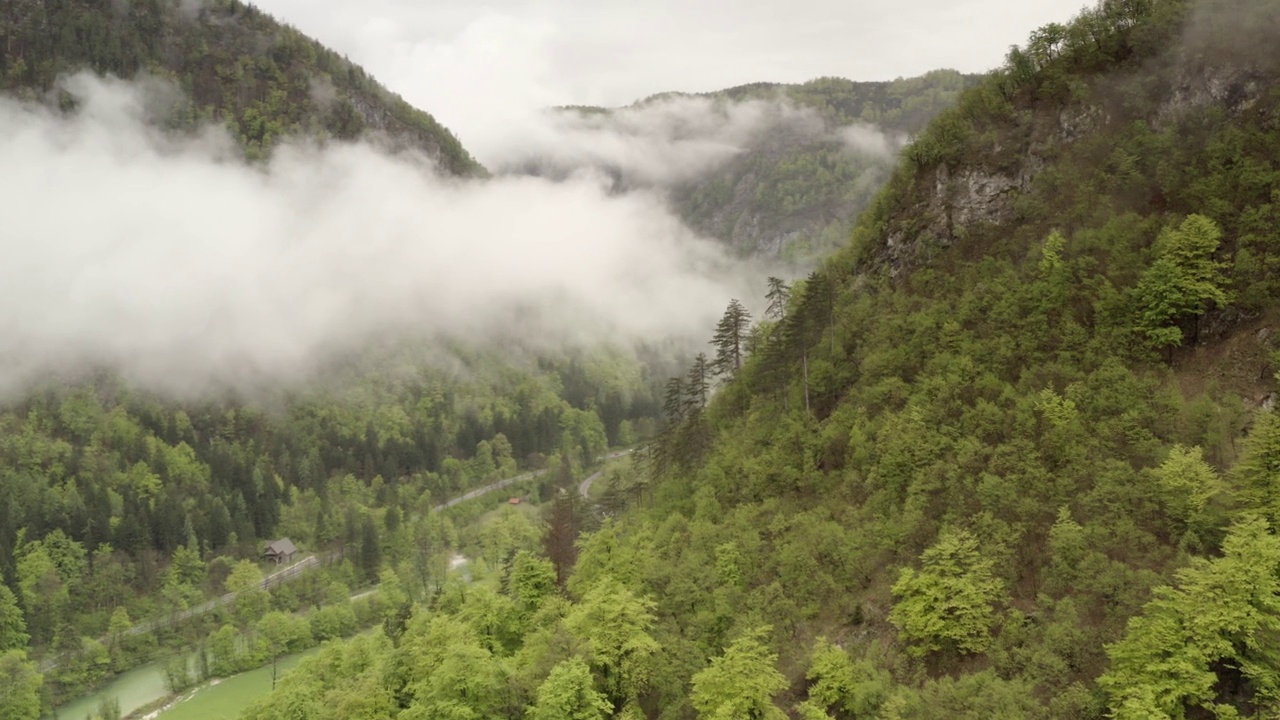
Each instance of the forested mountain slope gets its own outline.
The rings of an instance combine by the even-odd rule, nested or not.
[[[316,41],[240,0],[68,0],[61,2],[15,0],[0,7],[0,90],[35,97],[52,88],[58,76],[82,69],[129,79],[144,73],[175,81],[182,91],[166,121],[173,129],[193,129],[208,123],[225,124],[251,158],[264,157],[282,137],[301,134],[339,139],[376,138],[391,148],[406,147],[427,153],[449,174],[474,175],[484,171],[450,131],[373,80],[363,70]]]
[[[888,178],[903,143],[954,102],[977,78],[946,69],[918,77],[884,82],[856,82],[840,78],[822,78],[800,84],[759,83],[703,94],[663,93],[622,108],[560,107],[557,122],[578,131],[609,132],[641,141],[660,135],[675,143],[692,141],[735,146],[730,157],[699,172],[657,179],[657,186],[667,195],[675,211],[692,229],[725,242],[740,253],[784,258],[798,265],[810,265],[843,244],[856,218]],[[536,155],[506,169],[554,176],[576,169],[581,160]],[[637,177],[629,168],[595,160],[600,169],[613,174],[620,189],[652,185],[652,178]]]
[[[553,590],[548,563],[517,555],[498,584],[448,588],[384,635],[325,649],[246,718],[339,717],[332,708],[359,703],[363,717],[936,718],[1267,718],[1280,713],[1280,422],[1271,410],[1280,249],[1279,7],[1268,0],[1106,0],[1067,25],[1048,25],[917,138],[845,247],[804,282],[773,286],[769,315],[747,333],[731,311],[716,332],[720,362],[701,361],[668,384],[667,423],[647,474],[618,480],[622,516],[580,539],[576,567],[562,592]],[[721,389],[707,400],[712,366],[720,373]],[[752,351],[741,368],[731,360],[737,347]]]

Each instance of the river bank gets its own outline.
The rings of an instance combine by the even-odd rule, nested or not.
[[[95,692],[59,706],[42,720],[82,720],[93,717],[103,700],[117,698],[122,720],[234,720],[249,703],[270,691],[272,684],[272,668],[270,664],[225,678],[215,678],[178,694],[171,694],[166,686],[163,662],[154,662],[123,673]],[[302,659],[318,650],[313,649],[279,658],[276,671],[280,675],[296,666]]]

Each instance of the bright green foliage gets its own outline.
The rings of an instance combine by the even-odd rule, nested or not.
[[[39,691],[42,681],[34,663],[28,661],[24,650],[15,649],[0,652],[0,718],[7,720],[35,720],[40,717],[40,702]]]
[[[572,658],[558,664],[538,689],[536,702],[529,709],[525,716],[529,720],[602,720],[610,715],[612,706],[604,695],[595,690],[590,669],[580,658]]]
[[[1223,544],[1223,556],[1212,560],[1197,559],[1191,566],[1177,573],[1178,587],[1159,587],[1141,615],[1130,620],[1125,638],[1108,648],[1113,668],[1098,680],[1109,696],[1117,720],[1134,720],[1158,717],[1184,718],[1188,707],[1200,707],[1220,718],[1238,718],[1240,708],[1233,703],[1247,696],[1263,715],[1280,712],[1280,597],[1280,538],[1270,533],[1267,522],[1256,518],[1242,521],[1232,528]],[[1242,694],[1221,696],[1226,668],[1237,668],[1244,686]]]
[[[0,582],[0,652],[11,650],[25,649],[30,638],[26,631],[26,624],[21,610],[18,606],[16,597],[7,586]]]
[[[904,567],[892,589],[897,600],[890,615],[890,621],[897,626],[903,639],[911,644],[910,652],[917,655],[941,651],[968,653],[982,652],[989,646],[989,633],[995,621],[994,605],[1001,596],[1003,585],[993,574],[993,561],[980,551],[976,538],[966,531],[949,530],[944,532],[935,544],[922,554],[920,571]]]
[[[865,661],[854,662],[845,651],[821,637],[814,648],[806,677],[809,681],[808,699],[796,708],[804,720],[830,720],[833,712],[838,717],[873,717],[884,702],[892,685],[892,680],[888,673]]]
[[[776,668],[777,655],[769,650],[764,643],[771,628],[765,626],[746,631],[725,650],[723,655],[712,660],[710,666],[693,676],[691,700],[700,717],[709,720],[735,720],[739,718],[756,718],[762,720],[785,720],[786,716],[773,702],[773,697],[787,687],[786,680]]]
[[[645,559],[636,547],[624,542],[616,523],[607,520],[597,531],[580,539],[581,551],[573,574],[568,583],[569,590],[580,597],[606,578],[612,578],[629,587],[635,584],[641,573],[641,564]]]
[[[1244,454],[1232,473],[1240,492],[1247,498],[1249,505],[1264,513],[1275,527],[1280,527],[1280,418],[1274,411],[1259,413],[1245,445]]]
[[[541,530],[525,513],[509,506],[501,509],[497,517],[485,525],[480,532],[480,539],[485,559],[495,566],[500,565],[504,559],[522,550],[529,551],[538,546]]]
[[[302,720],[345,720],[349,718],[364,720],[389,720],[397,715],[400,709],[392,692],[384,683],[390,675],[390,642],[379,633],[358,635],[345,645],[331,644],[323,646],[314,654],[306,658],[280,682],[274,692],[255,701],[241,716],[246,720],[273,720],[277,719]]]
[[[57,667],[47,672],[45,678],[49,683],[76,693],[84,692],[96,686],[106,678],[111,670],[111,658],[106,647],[96,639],[77,635],[73,627],[64,624],[55,638],[54,645],[59,652],[59,659]]]
[[[527,551],[519,551],[512,562],[509,590],[510,594],[524,611],[531,613],[536,612],[545,599],[556,592],[556,573],[552,562]]]
[[[1168,458],[1153,472],[1160,492],[1170,514],[1185,526],[1194,530],[1205,530],[1209,522],[1207,513],[1210,502],[1224,490],[1223,483],[1214,470],[1204,461],[1201,447],[1187,448],[1176,444],[1170,451]]]
[[[320,642],[348,635],[356,629],[357,621],[353,610],[349,601],[327,605],[312,612],[308,617],[311,632],[314,639]]]
[[[440,663],[424,678],[417,682],[414,703],[400,716],[406,720],[424,720],[438,718],[453,720],[492,718],[496,716],[496,710],[501,704],[501,692],[504,682],[503,673],[495,658],[486,650],[474,644],[452,644],[443,650]]]
[[[238,647],[238,635],[235,628],[230,625],[224,625],[211,634],[209,641],[209,650],[212,656],[211,669],[214,675],[225,676],[237,672],[241,666],[241,662]]]
[[[274,692],[254,701],[240,716],[245,720],[308,720],[324,718],[331,716],[326,711],[325,698],[314,681],[303,677],[301,673],[295,672],[290,675],[288,682],[280,684]],[[378,716],[369,716],[370,720]]]
[[[587,651],[591,668],[599,675],[605,694],[618,707],[637,696],[647,685],[653,674],[653,660],[660,647],[650,634],[654,624],[653,601],[635,594],[607,576],[591,588],[565,619],[565,626]]]
[[[1183,331],[1173,323],[1188,317],[1198,316],[1211,306],[1226,306],[1230,299],[1223,287],[1226,281],[1223,272],[1227,265],[1212,259],[1221,242],[1222,231],[1214,221],[1202,215],[1190,215],[1176,228],[1165,228],[1155,245],[1156,259],[1140,279],[1135,289],[1135,295],[1140,311],[1140,325],[1152,347],[1161,347],[1180,344],[1183,340]]]
[[[314,644],[307,619],[300,616],[287,614],[277,611],[272,611],[263,616],[256,624],[257,634],[266,645],[269,657],[275,657],[284,654],[302,651]]]
[[[175,549],[173,557],[166,576],[166,584],[179,585],[197,586],[205,579],[205,565],[193,543]]]
[[[263,574],[259,567],[250,560],[242,560],[235,565],[225,581],[227,592],[239,593],[233,604],[236,621],[242,626],[247,626],[261,617],[266,611],[269,600],[265,591],[261,589]]]
[[[132,654],[131,650],[138,644],[134,635],[128,632],[134,627],[126,609],[118,606],[113,612],[108,624],[106,644],[107,650],[111,660],[111,666],[113,671],[119,672],[131,666]]]
[[[1063,253],[1066,243],[1066,239],[1059,230],[1054,230],[1047,238],[1041,252],[1041,258],[1037,268],[1043,277],[1052,278],[1064,269]]]
[[[439,717],[490,718],[503,701],[501,690],[505,684],[505,672],[496,658],[473,628],[456,618],[442,615],[431,616],[424,614],[413,618],[400,642],[407,689],[415,700],[402,717],[423,719]]]
[[[27,628],[36,640],[47,642],[52,640],[56,624],[71,602],[71,594],[63,575],[44,546],[37,542],[28,544],[21,548],[17,568],[18,587],[22,597],[23,606],[27,609]]]

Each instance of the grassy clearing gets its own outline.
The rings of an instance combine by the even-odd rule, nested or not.
[[[204,685],[184,700],[159,715],[156,720],[235,720],[252,701],[267,694],[272,688],[272,667],[269,665]],[[281,678],[287,670],[296,666],[302,658],[315,651],[314,650],[281,658],[277,667]]]

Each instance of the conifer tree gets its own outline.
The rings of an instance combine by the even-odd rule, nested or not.
[[[689,371],[684,385],[685,391],[685,410],[684,414],[686,417],[695,410],[703,410],[706,406],[709,390],[709,383],[710,367],[707,356],[703,353],[699,353],[695,358],[694,362]]]
[[[685,392],[684,379],[677,377],[671,377],[666,384],[663,407],[664,416],[668,426],[677,425],[685,418]]]
[[[542,542],[544,551],[554,567],[557,585],[564,588],[576,562],[578,554],[576,542],[582,528],[582,508],[576,488],[555,490],[556,495],[546,515],[545,528]]]
[[[750,326],[751,315],[737,299],[732,299],[717,326],[716,331],[710,344],[716,347],[716,357],[712,364],[712,369],[715,375],[721,377],[728,376],[731,380],[741,368],[744,354],[744,346]]]
[[[382,561],[382,550],[376,524],[371,516],[366,515],[363,520],[360,533],[359,560],[359,567],[369,581],[374,581],[378,576]]]
[[[769,289],[766,295],[767,305],[764,315],[768,319],[779,321],[783,320],[786,314],[787,304],[790,297],[790,287],[779,278],[771,276],[767,280]]]
[[[685,382],[682,377],[670,377],[666,384],[663,406],[664,420],[663,428],[654,442],[653,461],[651,465],[651,477],[659,478],[665,475],[679,454],[679,443],[680,429],[686,416]]]

